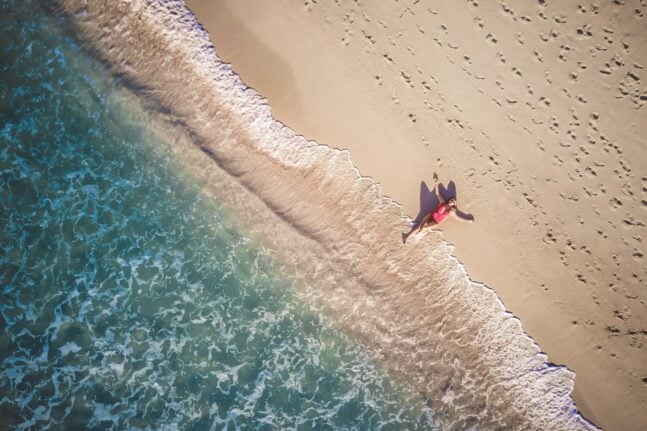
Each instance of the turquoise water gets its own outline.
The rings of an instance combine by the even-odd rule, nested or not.
[[[2,429],[412,429],[429,428],[429,414],[422,401],[406,392],[372,361],[367,351],[359,344],[326,324],[295,297],[291,283],[281,278],[266,255],[235,229],[225,209],[200,194],[200,184],[172,160],[167,143],[152,132],[150,120],[124,91],[63,32],[58,21],[45,14],[37,2],[2,2],[1,7],[0,60],[0,299],[0,416]]]

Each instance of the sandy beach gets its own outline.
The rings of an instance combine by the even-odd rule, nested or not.
[[[444,239],[455,246],[454,254],[465,266],[471,278],[492,288],[553,363],[565,365],[577,374],[573,396],[579,409],[594,423],[606,430],[643,430],[647,425],[647,272],[645,268],[645,217],[647,213],[646,90],[647,42],[645,1],[583,2],[494,2],[406,1],[384,2],[338,1],[333,2],[276,0],[272,2],[187,0],[188,5],[208,31],[218,53],[246,83],[267,99],[275,117],[304,137],[334,148],[347,149],[360,172],[382,184],[382,193],[398,202],[412,219],[419,219],[428,211],[433,185],[432,174],[436,171],[447,192],[456,194],[460,210],[475,217],[474,225],[451,220],[442,226]],[[428,237],[422,233],[401,247],[414,247]]]

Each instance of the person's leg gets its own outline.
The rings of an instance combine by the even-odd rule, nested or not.
[[[424,229],[424,228],[433,226],[437,224],[435,220],[433,219],[432,214],[428,214],[423,220],[419,226],[418,229],[417,233],[418,233]]]
[[[417,229],[419,225],[417,226],[413,226],[410,230],[410,231],[406,233],[402,233],[402,240],[406,245],[406,242],[409,236]]]
[[[412,227],[408,233],[403,233],[402,237],[403,241],[403,243],[406,243],[406,241],[410,235],[420,232],[430,221],[431,220],[433,221],[431,212],[425,216],[417,226]]]

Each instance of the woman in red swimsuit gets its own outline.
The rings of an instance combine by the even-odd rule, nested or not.
[[[435,192],[439,200],[439,204],[436,209],[425,216],[418,225],[414,225],[408,233],[403,233],[402,236],[403,243],[405,243],[409,236],[420,231],[427,226],[434,226],[439,224],[449,216],[451,215],[458,220],[472,222],[475,220],[468,218],[457,212],[456,203],[456,199],[452,197],[446,201],[439,191],[438,176],[434,173],[435,188]]]

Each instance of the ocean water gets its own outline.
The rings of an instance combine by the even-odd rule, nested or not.
[[[0,429],[175,429],[188,430],[229,429],[433,429],[432,414],[422,398],[391,377],[362,343],[329,324],[297,294],[294,284],[257,242],[250,240],[235,222],[237,214],[203,191],[204,183],[173,158],[172,143],[163,138],[135,96],[117,83],[109,72],[82,49],[60,19],[51,15],[37,1],[1,1],[0,6],[0,323]]]

